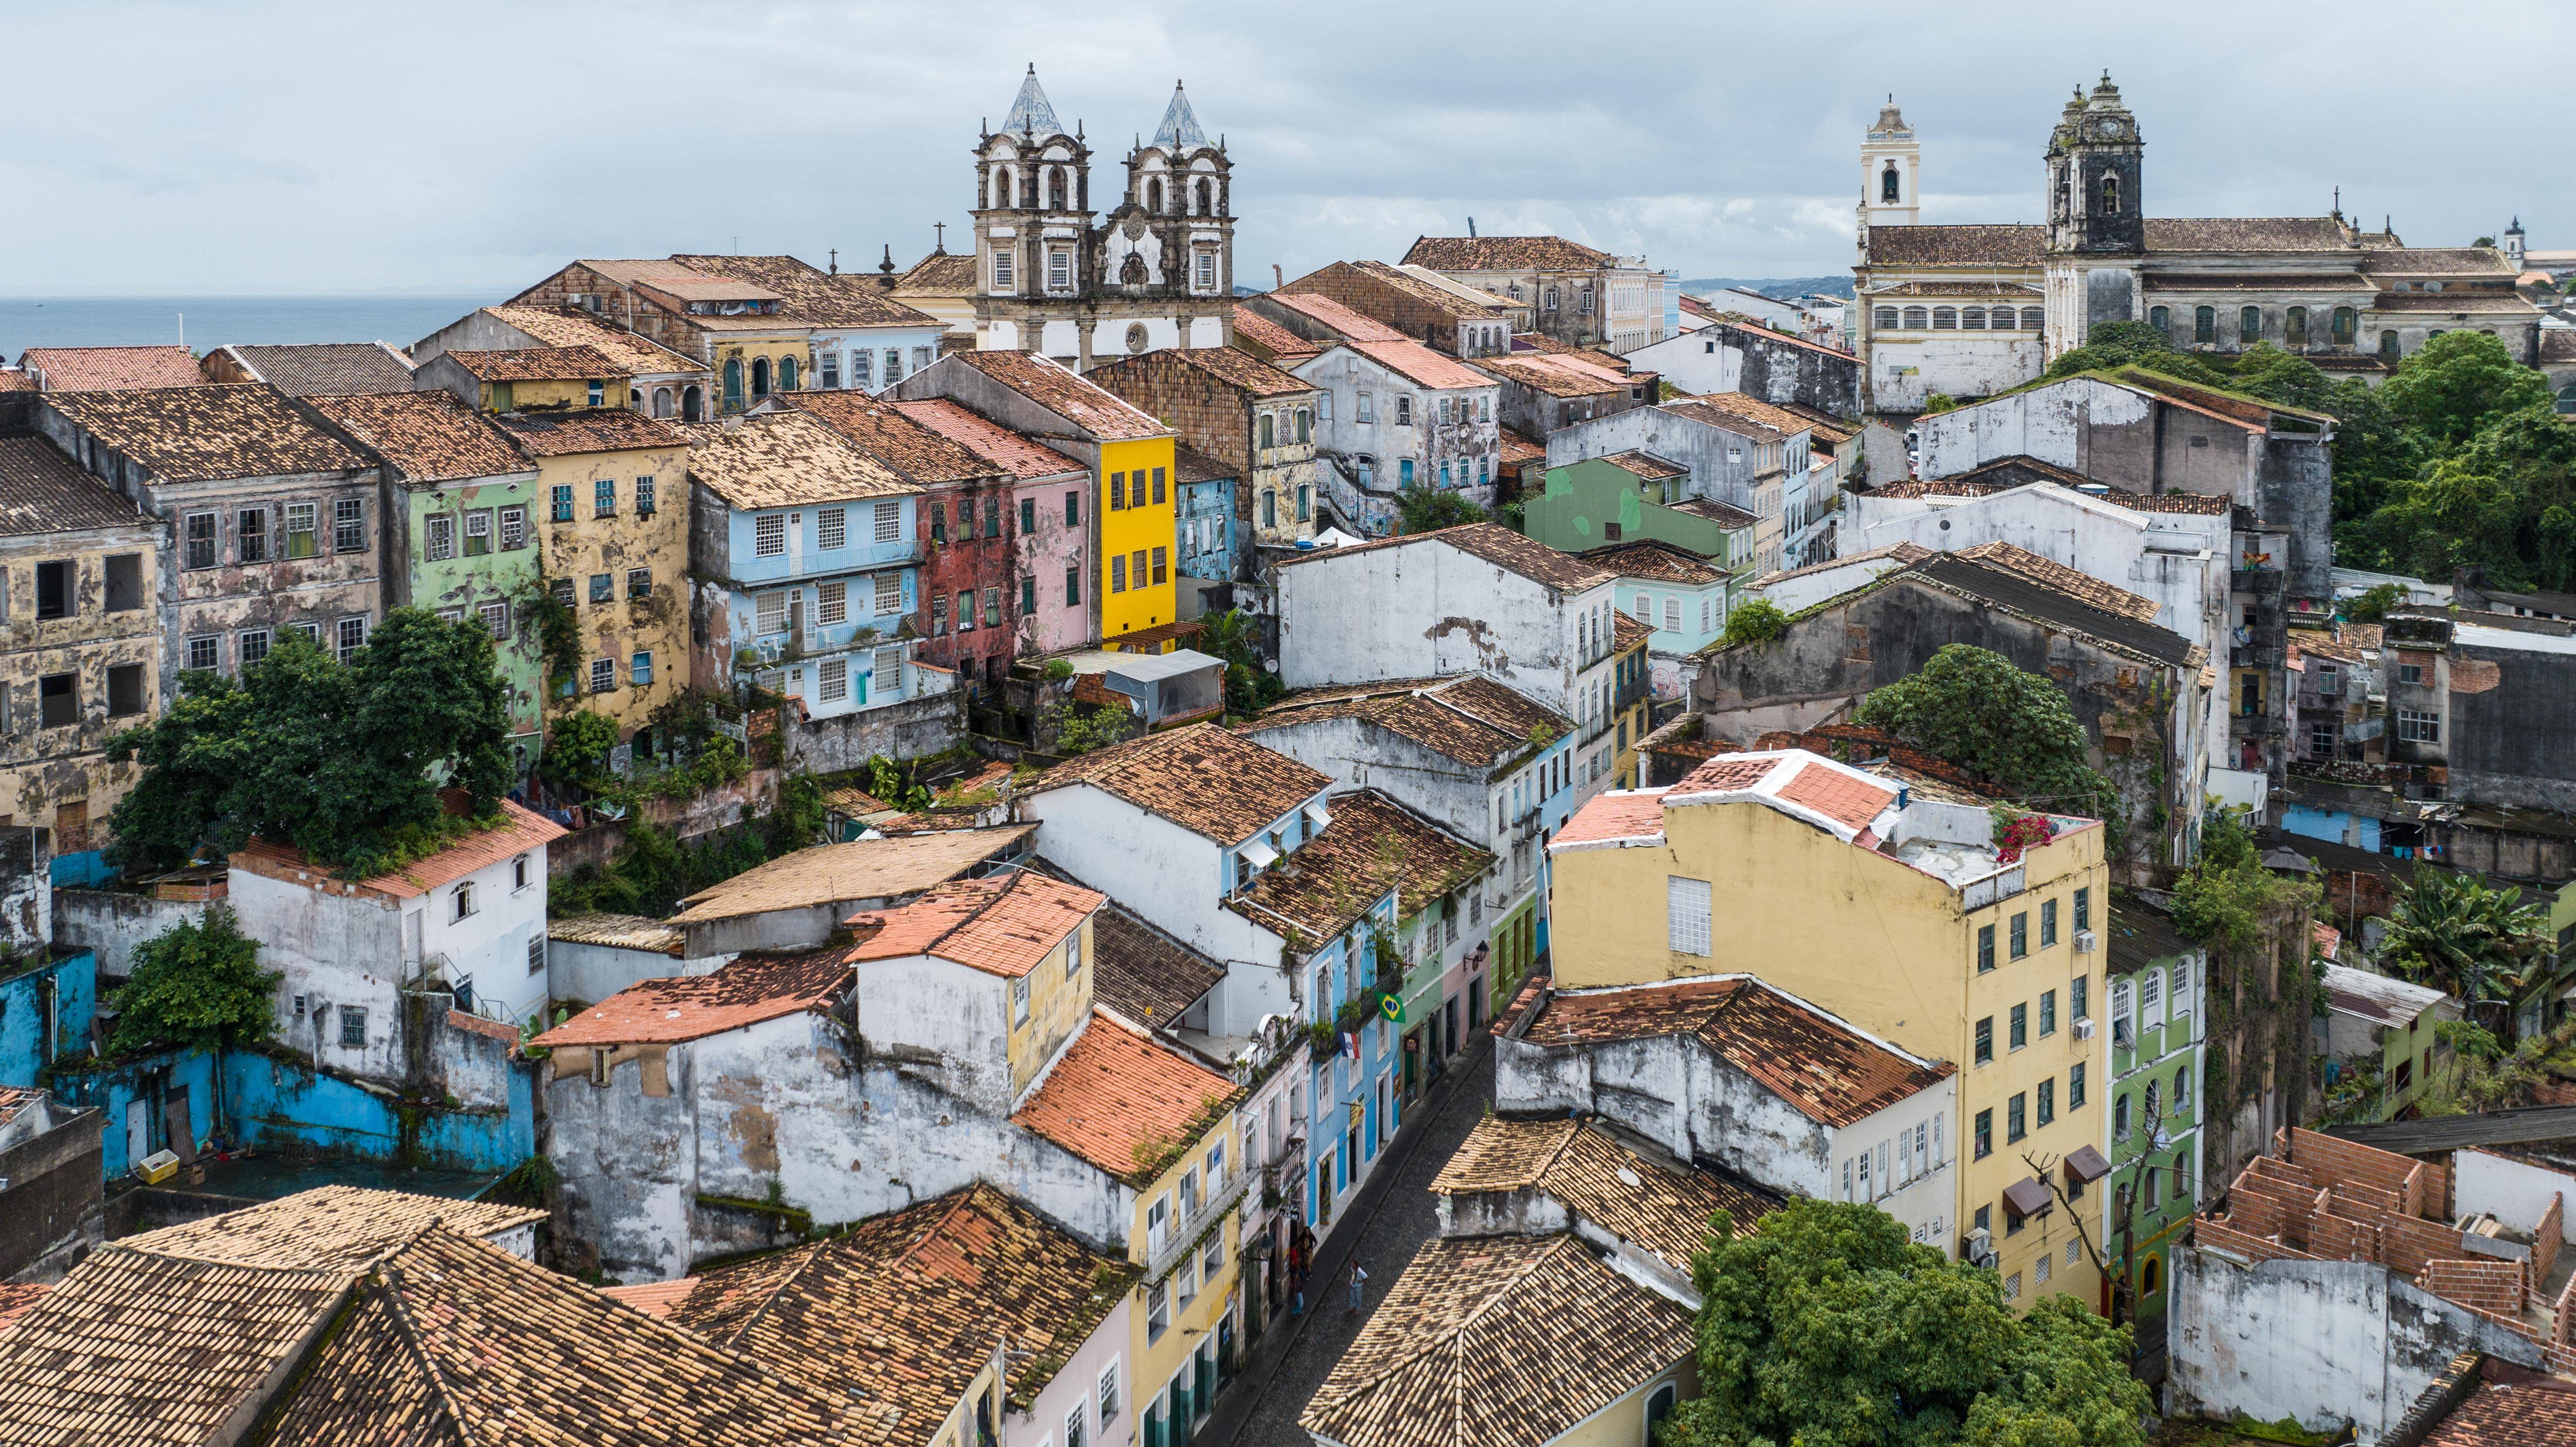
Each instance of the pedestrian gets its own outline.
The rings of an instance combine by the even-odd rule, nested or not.
[[[1364,1285],[1369,1276],[1360,1264],[1354,1259],[1350,1279],[1350,1289],[1349,1310],[1354,1313],[1361,1310],[1363,1303]]]

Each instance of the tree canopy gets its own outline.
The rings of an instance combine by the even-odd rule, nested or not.
[[[1786,627],[1786,617],[1777,606],[1766,599],[1756,598],[1738,603],[1728,611],[1721,646],[1732,647],[1751,642],[1767,642],[1779,637]]]
[[[1416,484],[1401,488],[1397,498],[1399,532],[1407,536],[1464,524],[1491,520],[1492,514],[1459,492]]]
[[[266,659],[245,669],[238,681],[204,671],[181,674],[178,698],[160,718],[109,740],[110,758],[140,760],[142,776],[113,812],[113,857],[120,863],[163,869],[185,864],[201,847],[226,855],[256,836],[295,845],[316,861],[358,876],[377,872],[446,828],[437,794],[441,781],[467,790],[475,816],[490,816],[509,781],[507,686],[497,671],[489,632],[476,620],[443,621],[423,609],[397,609],[345,664],[295,630],[284,630]]]
[[[1766,1218],[1749,1235],[1712,1243],[1694,1261],[1694,1281],[1704,1301],[1695,1327],[1701,1396],[1680,1406],[1666,1429],[1663,1447],[1946,1447],[1953,1443],[2013,1444],[2017,1447],[2141,1447],[2150,1394],[2128,1371],[2129,1335],[2064,1295],[2045,1295],[2023,1316],[2005,1304],[1996,1273],[1944,1258],[1937,1249],[1909,1242],[1905,1227],[1872,1206],[1800,1198]]]
[[[2133,365],[2203,384],[2224,385],[2224,377],[2189,354],[2178,350],[2164,330],[2143,322],[2119,321],[2093,324],[2084,344],[2060,355],[2043,373],[2044,378],[2060,378],[2080,373]]]
[[[2177,884],[2172,915],[2180,932],[2229,962],[2244,962],[2256,957],[2278,910],[2296,904],[2300,886],[2275,875],[2263,866],[2253,837],[2232,811],[2212,810],[2203,823],[2199,857]]]
[[[2469,439],[2496,417],[2550,403],[2548,385],[2540,373],[2517,362],[2500,339],[2483,331],[2457,330],[2430,338],[2421,349],[2404,360],[2382,390],[2391,409],[2437,445],[2455,445]]]
[[[2096,817],[2118,827],[2118,794],[2110,782],[2086,763],[2088,741],[2064,693],[2051,679],[2021,670],[1997,652],[1965,644],[1949,644],[1938,651],[1915,674],[1870,693],[1853,717],[1857,723],[1886,729],[1904,743],[1937,756],[1967,771],[1975,780],[2025,804],[2056,813]]]
[[[240,934],[231,909],[216,905],[200,920],[185,920],[135,947],[128,981],[112,993],[108,1002],[119,1014],[110,1048],[119,1053],[162,1047],[216,1049],[254,1044],[275,1035],[275,1008],[271,994],[282,975],[257,967],[257,943]]]
[[[2491,889],[2474,875],[2419,866],[2402,886],[2391,913],[2381,955],[2418,981],[2442,990],[2468,1004],[2474,1019],[2481,1005],[2508,1003],[2531,983],[2534,970],[2555,948],[2543,906],[2524,902],[2518,888]]]

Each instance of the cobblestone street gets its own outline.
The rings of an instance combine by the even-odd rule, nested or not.
[[[1410,1123],[1396,1144],[1406,1154],[1392,1163],[1392,1170],[1372,1180],[1352,1208],[1361,1215],[1356,1236],[1336,1236],[1319,1250],[1317,1268],[1309,1283],[1307,1319],[1282,1323],[1280,1330],[1290,1335],[1283,1355],[1255,1366],[1270,1373],[1268,1381],[1248,1380],[1238,1389],[1243,1397],[1203,1429],[1197,1441],[1205,1447],[1300,1447],[1312,1441],[1296,1422],[1305,1405],[1422,1244],[1437,1232],[1436,1210],[1427,1185],[1483,1115],[1492,1090],[1491,1046],[1482,1045],[1429,1119]],[[1364,1311],[1348,1310],[1349,1271],[1353,1247],[1368,1276]]]

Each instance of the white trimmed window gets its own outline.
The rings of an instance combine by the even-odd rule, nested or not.
[[[788,627],[788,598],[785,590],[770,590],[755,595],[755,629],[757,634],[764,636],[786,633]]]
[[[448,560],[454,556],[454,517],[442,514],[429,517],[426,521],[426,555],[429,561]]]
[[[898,613],[902,608],[901,574],[892,572],[874,574],[874,610],[876,614],[883,615]]]
[[[785,517],[778,514],[765,514],[755,518],[755,557],[782,556],[786,550]]]
[[[817,623],[825,626],[841,624],[847,620],[847,584],[843,580],[817,584]]]
[[[817,550],[836,550],[846,546],[846,508],[828,508],[817,511]]]
[[[876,649],[873,662],[874,687],[880,691],[890,693],[899,692],[902,686],[903,649],[899,646]]]
[[[848,661],[844,656],[823,660],[819,667],[819,701],[826,703],[844,701],[848,696]]]
[[[900,504],[890,501],[883,501],[873,504],[873,541],[880,543],[899,542],[901,509]]]
[[[1668,928],[1669,948],[1674,952],[1706,956],[1711,954],[1711,887],[1708,881],[1668,876]]]

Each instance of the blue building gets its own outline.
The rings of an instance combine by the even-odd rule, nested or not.
[[[915,519],[920,488],[903,480],[808,415],[780,411],[746,417],[692,453],[691,556],[705,619],[696,675],[703,681],[738,679],[800,702],[807,718],[820,719],[860,712],[952,689],[953,673],[915,666],[920,548]]]
[[[1239,472],[1221,460],[1182,445],[1174,450],[1179,487],[1176,514],[1178,572],[1185,577],[1221,582],[1234,580],[1242,529],[1237,519]]]

